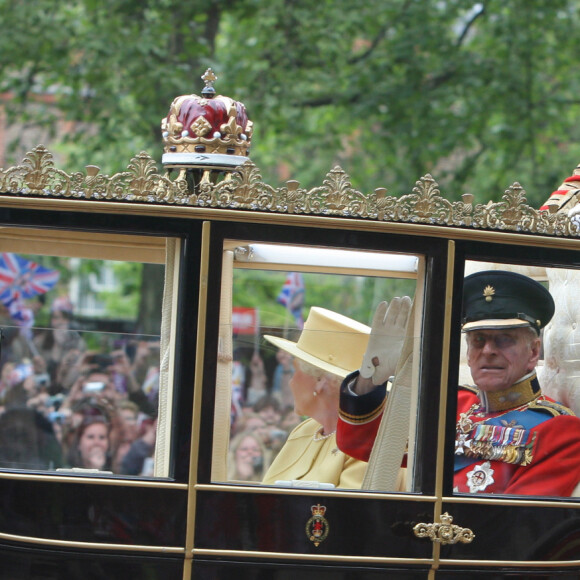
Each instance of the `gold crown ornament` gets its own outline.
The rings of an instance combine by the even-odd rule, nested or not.
[[[217,78],[212,69],[208,68],[202,78],[206,84],[200,96],[194,94],[179,96],[172,103],[167,117],[162,119],[161,126],[164,145],[163,166],[170,167],[203,166],[236,167],[248,159],[250,148],[253,124],[249,119],[244,104],[225,96],[217,95],[213,85]]]

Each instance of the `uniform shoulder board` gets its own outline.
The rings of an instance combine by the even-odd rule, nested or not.
[[[472,385],[462,384],[464,385],[459,385],[459,388],[462,389],[469,391],[475,394],[478,394],[478,388]]]
[[[536,401],[531,402],[528,408],[531,409],[542,411],[549,413],[553,416],[567,415],[571,416],[575,416],[575,414],[572,410],[565,406],[557,402],[545,400],[541,399]]]

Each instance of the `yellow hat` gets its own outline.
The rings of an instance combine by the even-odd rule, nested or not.
[[[298,341],[294,342],[283,338],[267,335],[263,337],[276,346],[296,357],[325,371],[344,377],[355,370],[359,369],[368,343],[371,328],[363,324],[342,315],[320,307],[312,307]]]

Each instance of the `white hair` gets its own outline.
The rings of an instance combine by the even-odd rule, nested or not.
[[[540,338],[538,334],[534,328],[530,326],[526,326],[528,327],[522,327],[523,333],[525,337],[530,347],[532,344],[536,339]]]
[[[296,357],[295,359],[300,370],[304,373],[318,380],[323,377],[327,377],[331,382],[342,382],[342,377],[333,373],[324,370],[312,364],[301,359]]]

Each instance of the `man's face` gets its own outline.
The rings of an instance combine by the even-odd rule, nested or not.
[[[516,328],[514,329],[488,330],[478,330],[467,332],[466,337],[468,347],[467,354],[467,360],[475,384],[483,391],[489,392],[505,390],[510,387],[522,377],[533,370],[537,363],[540,352],[540,338],[530,338],[530,333],[526,329]]]

